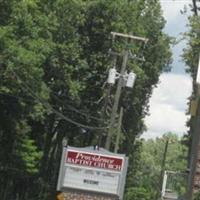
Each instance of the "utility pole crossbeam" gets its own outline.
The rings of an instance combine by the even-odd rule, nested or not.
[[[148,43],[148,39],[143,37],[134,36],[132,35],[119,33],[115,32],[111,32],[111,33],[113,36],[113,37],[117,36],[131,39],[142,41],[146,43],[147,41]]]
[[[114,99],[114,103],[112,109],[111,115],[110,122],[108,130],[107,138],[106,139],[105,148],[108,150],[110,150],[111,142],[112,137],[115,123],[115,120],[117,113],[119,102],[120,97],[121,93],[121,90],[123,86],[124,81],[123,78],[126,74],[126,68],[129,56],[129,49],[127,48],[122,52],[123,60],[120,72],[119,80],[118,82],[116,91]],[[141,37],[139,37],[131,35],[114,32],[111,32],[112,37],[113,35],[113,40],[114,40],[116,36],[125,38],[131,40],[136,40],[141,41],[146,43],[148,40],[148,39]]]

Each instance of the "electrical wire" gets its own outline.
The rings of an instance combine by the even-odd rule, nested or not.
[[[11,71],[14,75],[23,85],[24,86],[20,86],[24,89],[37,101],[42,104],[45,108],[49,109],[54,113],[60,117],[62,119],[68,121],[68,122],[73,124],[79,127],[86,128],[84,129],[97,130],[103,130],[109,128],[107,127],[96,127],[85,125],[75,121],[64,115],[52,107],[49,103],[35,95],[31,88],[26,84],[25,84],[14,70],[11,70]]]
[[[82,115],[88,118],[96,120],[102,122],[104,122],[104,120],[90,115],[88,113],[84,113],[84,112],[79,110],[72,106],[68,104],[65,104],[65,106],[69,108],[69,109]],[[63,101],[58,98],[51,89],[49,89],[51,93],[52,96],[58,101],[63,104],[64,104]],[[30,76],[29,77],[34,81],[40,81]]]
[[[65,103],[56,96],[57,95],[52,94],[52,95],[56,100],[57,101],[58,101],[63,104],[71,110],[84,116],[88,118],[103,122],[103,119],[102,119],[89,115],[86,113],[77,109],[74,107]]]

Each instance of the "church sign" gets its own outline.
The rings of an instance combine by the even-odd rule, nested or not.
[[[92,147],[82,148],[66,147],[68,148],[64,148],[61,163],[58,183],[57,190],[63,191],[69,189],[77,190],[82,191],[95,192],[104,194],[115,195],[118,199],[122,199],[125,182],[125,178],[127,169],[127,159],[124,154],[115,154],[108,151],[104,149],[94,150]]]

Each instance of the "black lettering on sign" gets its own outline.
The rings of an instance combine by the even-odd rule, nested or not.
[[[84,179],[83,182],[87,184],[98,185],[100,183],[97,181]]]

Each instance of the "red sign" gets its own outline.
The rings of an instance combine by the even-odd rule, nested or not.
[[[84,166],[97,168],[108,169],[112,170],[121,171],[122,169],[123,162],[123,158],[107,156],[103,156],[98,154],[93,154],[82,152],[75,151],[69,150],[67,153],[66,163]]]

